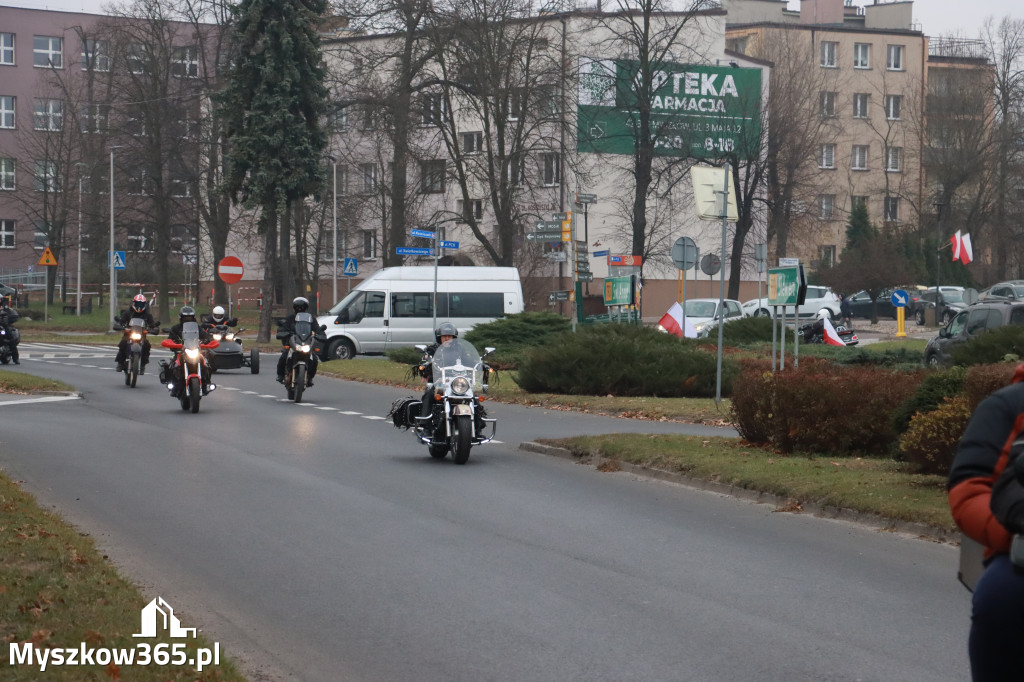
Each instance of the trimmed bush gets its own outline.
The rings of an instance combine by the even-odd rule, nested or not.
[[[747,317],[732,321],[723,325],[723,343],[733,346],[766,342],[771,344],[772,338],[772,320],[768,317]],[[793,331],[785,326],[786,342],[792,346],[793,340]],[[717,343],[717,327],[711,331],[708,338]],[[778,342],[782,337],[780,333],[777,337]]]
[[[952,361],[957,365],[967,366],[1005,362],[1018,363],[1024,356],[1024,325],[1005,325],[978,335],[966,343],[959,344],[952,349]]]
[[[968,400],[971,411],[983,400],[995,391],[1011,383],[1016,366],[1009,363],[998,363],[987,365],[978,365],[968,368],[965,377],[963,391]]]
[[[610,324],[579,328],[575,334],[568,332],[552,338],[542,347],[523,354],[515,380],[525,391],[586,395],[685,397],[710,397],[716,395],[716,355],[697,349],[695,344],[649,328],[623,324]],[[722,393],[727,396],[740,367],[732,359],[723,359]]]
[[[390,360],[397,363],[409,365],[419,362],[424,353],[413,347],[399,347],[386,351],[385,355]]]
[[[967,372],[963,367],[954,367],[949,369],[937,371],[928,375],[921,381],[913,395],[901,402],[892,414],[892,425],[896,432],[901,434],[906,432],[914,415],[918,413],[926,413],[935,410],[945,399],[962,393]]]
[[[568,319],[550,311],[518,313],[489,323],[478,325],[464,335],[465,339],[471,343],[483,354],[485,347],[493,347],[497,350],[488,360],[489,364],[496,368],[507,369],[517,366],[520,358],[527,350],[547,344],[554,336],[571,330],[571,324]]]
[[[966,427],[972,411],[968,398],[962,394],[945,398],[935,409],[928,412],[915,414],[910,421],[909,427],[899,440],[899,452],[906,461],[915,466],[920,473],[929,474],[948,475],[960,439]]]
[[[838,456],[864,454],[877,455],[890,453],[896,444],[897,434],[885,416],[894,404],[899,404],[913,393],[921,379],[921,373],[907,373],[872,367],[839,367],[823,362],[800,363],[802,367],[774,373],[756,370],[743,372],[735,383],[732,398],[733,421],[743,438],[753,443],[770,445],[783,453],[800,451]]]
[[[870,365],[886,367],[896,369],[917,370],[921,364],[921,351],[905,348],[898,348],[877,352],[865,348],[855,347],[846,349],[845,353],[841,352],[834,355],[833,359],[836,363],[846,365]]]

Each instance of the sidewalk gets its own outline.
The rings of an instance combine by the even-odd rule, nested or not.
[[[905,324],[906,337],[897,337],[897,322],[891,318],[881,319],[874,326],[867,318],[854,318],[851,326],[863,345],[884,341],[895,341],[901,338],[912,339],[929,340],[938,335],[938,327],[918,326],[915,321],[911,320]]]

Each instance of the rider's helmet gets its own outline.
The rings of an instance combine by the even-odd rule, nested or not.
[[[435,331],[435,340],[440,345],[442,336],[451,336],[457,338],[459,334],[456,326],[450,322],[444,322],[437,327]]]
[[[183,324],[190,321],[195,323],[196,319],[196,315],[195,310],[191,307],[186,305],[181,308],[179,315],[179,323]]]
[[[221,306],[215,306],[212,311],[212,318],[214,322],[218,324],[222,324],[225,319],[226,315],[225,309]]]
[[[292,303],[294,312],[297,313],[303,312],[307,312],[309,308],[309,300],[302,296],[294,298]]]
[[[143,314],[146,310],[148,305],[146,297],[142,294],[134,296],[131,303],[131,308],[133,312]]]
[[[822,309],[817,313],[817,319],[822,321],[831,318],[830,314],[828,310]]]

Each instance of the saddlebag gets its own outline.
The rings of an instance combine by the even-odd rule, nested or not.
[[[408,397],[394,401],[389,412],[386,416],[391,418],[395,427],[406,429],[410,428],[413,424],[414,417],[418,416],[422,405],[421,400],[413,397]]]

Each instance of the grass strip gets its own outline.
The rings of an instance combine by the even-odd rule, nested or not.
[[[13,371],[0,369],[0,393],[28,394],[54,392],[70,392],[74,391],[73,387],[63,382]]]
[[[220,665],[197,671],[195,666],[183,665],[77,665],[49,665],[42,673],[38,665],[10,664],[10,644],[31,642],[36,649],[134,649],[144,642],[155,652],[158,645],[182,644],[182,639],[170,639],[163,630],[157,638],[136,639],[132,635],[140,631],[140,612],[148,601],[99,554],[91,538],[83,536],[56,515],[45,510],[4,473],[0,472],[0,637],[3,643],[0,659],[1,678],[14,682],[44,679],[59,682],[130,679],[145,682],[204,682],[245,680],[221,649]],[[186,657],[195,659],[197,648],[209,648],[213,645],[203,637],[184,639]],[[182,619],[187,628],[187,615]]]
[[[738,439],[672,435],[610,434],[538,441],[567,449],[577,457],[600,457],[673,472],[788,498],[797,504],[812,502],[903,521],[922,523],[946,531],[956,531],[948,507],[945,476],[913,474],[905,464],[882,458],[831,458],[826,455],[780,455],[753,446]]]

